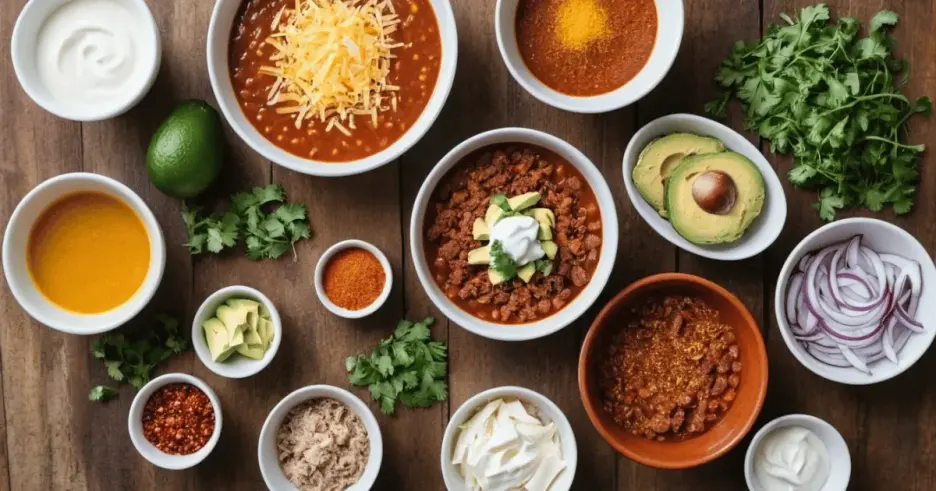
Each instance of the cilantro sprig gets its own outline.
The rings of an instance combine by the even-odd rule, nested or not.
[[[150,380],[152,370],[172,356],[184,352],[188,347],[188,341],[179,334],[179,323],[177,319],[166,315],[158,315],[156,326],[140,336],[131,337],[121,333],[107,334],[101,337],[92,344],[91,351],[93,356],[105,365],[109,377],[118,382],[127,383],[139,390]],[[101,389],[100,396],[104,396],[105,390]]]
[[[824,3],[801,9],[797,20],[781,13],[786,25],[770,25],[762,41],[736,42],[732,53],[720,66],[715,79],[727,90],[720,97],[706,105],[706,111],[716,116],[725,116],[727,103],[733,96],[740,100],[744,110],[746,128],[753,129],[770,142],[771,152],[793,154],[796,163],[787,175],[792,185],[818,191],[818,202],[814,204],[823,220],[833,220],[838,209],[856,207],[879,211],[890,205],[897,214],[908,213],[912,207],[918,175],[918,156],[926,147],[905,143],[908,120],[915,114],[931,114],[931,100],[926,97],[910,100],[900,92],[907,82],[909,63],[892,57],[893,40],[886,31],[898,22],[898,14],[881,10],[870,20],[868,37],[858,38],[859,22],[853,18],[843,17],[830,24],[830,11]]]
[[[490,268],[497,272],[505,279],[511,279],[517,275],[518,265],[516,261],[504,250],[503,245],[500,241],[496,240],[491,242],[490,247]]]
[[[447,347],[443,342],[431,341],[430,325],[435,321],[431,316],[420,322],[401,320],[392,336],[384,340],[368,355],[362,354],[345,359],[351,385],[367,386],[373,399],[379,402],[381,412],[392,416],[398,401],[407,407],[428,407],[437,401],[445,401],[448,395],[447,374]]]
[[[236,245],[239,239],[243,238],[246,245],[248,258],[253,260],[276,259],[292,249],[294,261],[298,259],[294,243],[312,236],[305,205],[297,203],[288,203],[284,189],[279,185],[271,184],[264,187],[255,187],[252,191],[235,194],[230,201],[230,209],[222,214],[205,215],[202,208],[183,205],[182,217],[189,234],[188,246],[192,255],[206,252],[219,253]]]
[[[118,393],[116,389],[104,385],[101,385],[91,388],[88,395],[89,400],[95,402],[102,402],[110,400],[117,397]]]

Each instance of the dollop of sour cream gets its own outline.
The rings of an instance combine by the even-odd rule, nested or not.
[[[518,266],[522,266],[528,263],[543,257],[545,252],[537,240],[540,227],[535,218],[527,216],[514,216],[501,219],[495,223],[490,232],[490,243],[500,242],[506,254],[515,260]]]
[[[552,422],[546,424],[527,412],[521,401],[498,399],[489,403],[460,427],[460,431],[453,454],[453,461],[465,479],[465,488],[474,491],[547,491],[555,479],[566,466],[561,454],[561,449],[556,429]]]
[[[796,425],[774,429],[761,441],[754,460],[755,475],[765,491],[818,491],[825,485],[830,473],[830,460],[828,451],[824,443],[810,430]]]
[[[74,110],[92,107],[125,105],[138,95],[148,82],[157,51],[148,21],[136,10],[131,10],[126,0],[70,0],[51,13],[38,32],[36,51],[37,74],[52,98]]]

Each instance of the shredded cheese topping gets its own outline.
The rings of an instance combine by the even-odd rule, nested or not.
[[[405,45],[395,42],[390,35],[396,31],[401,21],[395,11],[391,0],[296,0],[294,9],[283,7],[274,18],[272,26],[273,33],[264,41],[277,51],[270,59],[273,65],[260,67],[260,73],[277,77],[268,95],[267,104],[276,107],[276,113],[293,115],[296,128],[301,128],[304,122],[315,118],[326,125],[325,131],[337,130],[348,136],[355,127],[354,116],[367,116],[376,128],[380,111],[396,110],[399,87],[388,84],[388,77],[394,56],[392,50]]]

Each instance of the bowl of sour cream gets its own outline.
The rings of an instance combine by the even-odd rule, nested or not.
[[[31,0],[23,8],[14,27],[11,43],[11,56],[18,81],[30,98],[45,110],[62,118],[75,121],[98,121],[118,116],[135,106],[149,91],[157,76],[161,59],[161,48],[159,31],[154,18],[144,0]]]
[[[791,414],[773,420],[760,429],[752,440],[746,454],[744,473],[749,491],[845,491],[849,483],[851,470],[850,454],[844,438],[831,424],[813,416],[802,414]]]

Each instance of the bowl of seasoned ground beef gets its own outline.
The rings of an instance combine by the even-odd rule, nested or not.
[[[475,135],[453,149],[433,168],[417,195],[411,220],[411,250],[417,274],[430,299],[447,317],[475,334],[492,339],[516,341],[538,338],[556,332],[582,315],[594,302],[606,284],[614,265],[618,240],[617,217],[611,192],[601,173],[584,154],[565,141],[540,131],[518,128],[503,128]]]

